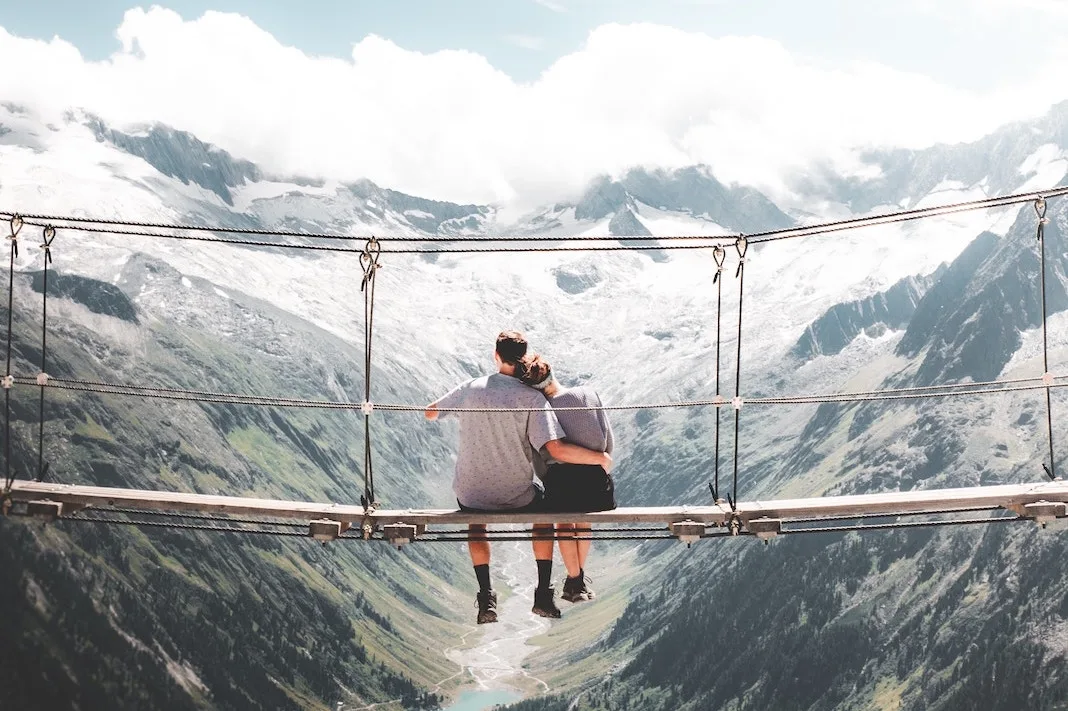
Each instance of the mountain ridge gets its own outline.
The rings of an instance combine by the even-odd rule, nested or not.
[[[1027,605],[1013,576],[1053,590],[1065,580],[1052,544],[1028,548],[1023,534],[960,534],[890,534],[866,548],[850,537],[797,544],[780,539],[759,566],[760,549],[726,557],[699,545],[690,557],[657,542],[640,548],[641,578],[654,590],[671,570],[663,595],[635,597],[612,632],[594,624],[596,605],[566,612],[588,654],[634,658],[605,697],[584,697],[592,708],[668,709],[735,703],[739,707],[858,708],[889,688],[906,707],[963,708],[981,692],[1006,703],[1019,687],[989,691],[982,664],[1020,659],[1018,674],[1043,681],[1034,703],[1056,699],[1064,680],[1037,638],[1001,641],[1007,630],[1062,623],[1059,600]],[[828,391],[1001,374],[1035,331],[1033,215],[1024,209],[837,238],[832,251],[793,243],[755,248],[746,266],[742,395]],[[733,374],[734,329],[717,345],[710,334],[717,317],[711,258],[665,251],[659,254],[468,256],[443,255],[435,261],[388,254],[380,277],[373,398],[423,404],[446,387],[488,369],[488,342],[503,327],[523,328],[568,382],[593,383],[609,402],[657,402],[710,395],[716,371]],[[684,232],[723,236],[795,221],[762,194],[720,184],[703,169],[639,170],[594,182],[590,199],[556,204],[511,224],[493,207],[426,201],[368,183],[280,180],[225,161],[194,137],[109,138],[78,121],[52,130],[7,113],[0,151],[13,167],[0,181],[3,205],[64,205],[122,216],[362,234],[397,231],[431,238],[516,232],[543,238],[644,229],[648,238]],[[59,274],[74,279],[57,300],[57,372],[259,392],[362,398],[358,268],[346,255],[291,255],[274,248],[243,248],[100,239],[89,243],[62,229],[55,250]],[[140,537],[71,532],[62,545],[81,549],[70,566],[55,560],[56,583],[45,587],[32,573],[58,541],[14,532],[18,578],[4,592],[25,614],[15,635],[73,638],[75,629],[49,627],[34,590],[109,621],[78,588],[86,576],[123,590],[121,622],[140,609],[148,620],[132,637],[150,649],[153,624],[177,638],[182,603],[162,595],[168,584],[218,581],[224,608],[241,599],[272,621],[282,612],[254,588],[229,589],[221,572],[234,568],[283,597],[312,586],[316,592],[272,646],[244,630],[264,669],[309,650],[296,621],[335,620],[321,631],[340,684],[305,666],[275,694],[255,668],[239,684],[252,685],[256,698],[216,702],[219,707],[326,705],[338,688],[360,682],[359,702],[386,701],[390,685],[402,686],[405,649],[424,689],[449,665],[442,649],[422,649],[424,628],[439,641],[466,628],[471,581],[463,551],[322,552],[264,545],[235,548],[239,566],[205,540],[170,537],[161,551]],[[1029,476],[1044,449],[1033,403],[1013,393],[1003,403],[925,407],[878,403],[742,411],[739,450],[741,497],[869,491],[983,483]],[[170,486],[352,498],[360,452],[349,445],[356,429],[316,416],[208,406],[164,419],[150,407],[88,398],[55,405],[52,437],[62,445],[58,478],[99,482],[139,482],[140,463],[162,457],[158,474]],[[655,410],[613,414],[621,445],[616,487],[625,504],[706,503],[713,466],[713,410]],[[453,432],[428,429],[398,413],[376,413],[376,461],[390,463],[383,495],[402,504],[447,503]],[[784,359],[807,330],[838,306],[859,317],[819,344],[819,355],[801,364]],[[235,685],[215,658],[189,641],[163,647],[221,690]],[[57,177],[42,191],[55,142],[84,151],[84,162],[62,166],[82,180]],[[110,668],[93,693],[116,681],[139,647],[111,634]],[[34,400],[17,404],[22,459],[33,458]],[[905,283],[907,309],[867,310],[909,277],[934,282],[922,291]],[[138,323],[92,312],[88,303],[117,304],[109,283],[133,304]],[[210,706],[197,690],[162,682],[156,700]],[[161,621],[132,590],[156,568],[148,589],[176,611]],[[19,364],[32,369],[38,335],[29,320],[19,323]],[[739,318],[731,259],[725,274],[723,324]],[[20,314],[38,304],[30,274],[20,275]],[[1055,206],[1048,240],[1060,253],[1065,211]],[[975,185],[946,189],[907,196],[911,204],[958,194]],[[866,189],[885,205],[898,194],[877,182]],[[444,580],[446,598],[423,600],[420,593]],[[347,592],[365,587],[378,617]],[[770,665],[753,639],[784,652]],[[39,254],[21,259],[19,272],[40,269]],[[968,657],[967,634],[983,640],[984,648]],[[167,661],[157,655],[152,679],[163,678]],[[1058,256],[1050,293],[1065,279]],[[123,694],[151,693],[126,679]],[[886,317],[896,324],[885,331],[866,330]],[[192,575],[166,570],[173,557]],[[737,443],[724,431],[723,456]],[[765,626],[771,609],[781,634]],[[697,660],[694,668],[662,660]],[[745,677],[750,692],[730,686]]]

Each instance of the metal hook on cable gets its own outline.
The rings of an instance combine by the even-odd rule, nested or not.
[[[51,225],[46,225],[43,229],[43,242],[40,246],[44,251],[46,262],[52,264],[51,245],[56,235],[56,229]]]
[[[713,257],[717,266],[717,271],[713,279],[713,284],[715,284],[719,278],[723,270],[726,257],[725,249],[720,245],[716,245],[713,250]]]
[[[736,278],[740,275],[746,259],[746,254],[748,247],[748,242],[745,236],[739,236],[735,243],[735,247],[738,253],[739,259],[738,268],[736,272]]]
[[[8,238],[11,242],[15,257],[18,257],[18,236],[24,224],[23,218],[20,215],[16,214],[11,217],[9,222],[10,234]]]
[[[361,285],[361,291],[364,291],[377,270],[381,266],[379,262],[380,256],[382,251],[380,242],[373,235],[366,244],[363,251],[360,255],[360,263],[363,270],[363,279]]]
[[[1044,234],[1044,225],[1048,224],[1050,220],[1046,215],[1048,207],[1047,203],[1043,197],[1038,197],[1033,204],[1034,209],[1038,218],[1038,226],[1036,234],[1036,240],[1042,241]]]
[[[1039,197],[1035,201],[1033,206],[1041,224],[1048,224],[1049,220],[1046,216],[1048,205],[1043,197]]]

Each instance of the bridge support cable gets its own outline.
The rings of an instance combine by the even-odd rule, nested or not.
[[[996,394],[1068,387],[1068,375],[1054,377],[1052,385],[1046,386],[1041,377],[1033,377],[861,391],[846,391],[745,399],[746,404],[770,406],[903,400]],[[46,387],[63,390],[134,397],[203,403],[215,403],[283,408],[346,410],[363,410],[362,402],[335,401],[196,390],[62,378],[49,376]],[[615,411],[707,407],[719,407],[727,402],[713,398],[679,401],[653,402],[588,406],[559,407],[558,410],[592,410]],[[380,403],[373,404],[374,409],[395,412],[422,412],[426,406],[422,404]],[[535,408],[439,408],[441,412],[528,412]],[[13,378],[13,385],[39,387],[36,377],[15,374]]]
[[[751,520],[737,531],[692,522],[655,527],[619,527],[582,530],[581,534],[529,528],[518,530],[429,530],[413,525],[387,525],[369,534],[345,533],[336,521],[324,520],[307,523],[274,522],[216,517],[174,516],[169,519],[161,517],[161,512],[130,511],[136,518],[114,516],[112,511],[92,509],[68,514],[44,516],[28,514],[51,521],[66,521],[178,531],[263,535],[297,538],[309,538],[320,541],[341,540],[367,540],[391,543],[398,548],[408,543],[467,543],[473,540],[486,540],[494,542],[523,542],[539,540],[635,541],[678,540],[688,545],[698,540],[755,536],[766,544],[777,535],[827,534],[943,527],[1036,521],[1044,528],[1044,522],[1035,516],[1001,513],[980,517],[931,518],[932,512],[907,512],[894,518],[920,516],[923,520],[896,520],[870,523],[864,515],[847,517],[855,523],[834,523],[836,517],[799,522],[787,527],[777,520],[773,531],[758,526],[764,519]],[[316,524],[334,524],[334,529],[324,536]],[[813,525],[823,522],[831,525]]]
[[[744,270],[748,245],[747,239],[743,236],[737,239],[735,245],[739,259],[736,275],[739,281],[738,320],[736,358],[735,396],[732,401],[734,412],[734,436],[732,496],[728,496],[728,501],[733,512],[737,510],[738,494],[738,471],[740,411],[743,403],[740,387],[741,369],[743,300],[744,294]],[[732,530],[736,530],[737,526],[732,526]]]
[[[11,505],[10,492],[15,479],[12,464],[11,427],[11,407],[10,400],[13,378],[11,369],[13,329],[13,293],[14,263],[18,253],[18,236],[24,223],[20,216],[14,214],[9,221],[9,241],[10,251],[7,326],[6,355],[6,369],[2,384],[4,391],[5,406],[4,429],[5,482],[2,493],[3,499],[0,503],[1,513],[6,514]]]
[[[381,244],[372,236],[365,246],[359,258],[363,273],[361,289],[364,295],[364,343],[365,349],[364,372],[365,378],[364,399],[361,409],[364,416],[364,479],[365,487],[361,502],[366,512],[377,506],[375,495],[371,436],[370,432],[371,422],[370,416],[374,408],[371,398],[371,381],[374,305],[376,274],[380,264]]]
[[[1050,479],[1055,481],[1056,475],[1054,459],[1051,389],[1053,382],[1053,377],[1049,370],[1047,325],[1048,317],[1047,307],[1045,225],[1049,223],[1049,219],[1046,215],[1048,206],[1044,198],[1040,197],[1034,201],[1034,207],[1037,217],[1036,235],[1039,247],[1040,267],[1041,314],[1043,369],[1042,379],[1045,386],[1049,464],[1047,468],[1043,462],[1043,468]]]
[[[45,395],[49,377],[47,373],[47,322],[48,282],[49,266],[52,262],[51,248],[57,232],[54,227],[50,225],[43,228],[43,241],[41,245],[43,252],[42,318],[41,341],[41,365],[37,380],[40,389],[39,410],[39,417],[38,464],[35,481],[41,481],[46,478],[49,466],[44,457],[45,401]]]
[[[229,239],[217,235],[230,235],[347,242],[364,237],[347,234],[337,234],[122,220],[27,213],[22,215],[28,225],[43,227],[47,224],[58,224],[61,228],[90,233],[101,233],[171,239],[182,239],[290,249],[306,249],[359,253],[358,249],[325,245],[311,245],[304,242],[273,242]],[[1068,185],[1041,190],[922,208],[917,208],[823,223],[751,233],[747,237],[751,244],[825,234],[885,224],[895,223],[976,210],[997,208],[1068,195]],[[712,248],[714,244],[705,244],[694,247],[661,244],[656,246],[642,245],[649,235],[570,235],[554,237],[553,242],[633,242],[620,247],[602,246],[581,249],[585,251],[615,251],[619,249],[641,250],[683,248]],[[527,243],[532,241],[531,236],[501,235],[490,237],[455,237],[443,239],[440,235],[416,237],[410,236],[379,236],[377,241],[398,244],[427,243]],[[656,237],[657,241],[703,241],[716,239],[707,235],[665,235]],[[386,247],[388,253],[443,253],[469,250],[424,248],[415,250]],[[489,248],[469,251],[564,251],[570,247],[548,248],[542,247],[497,249]],[[15,213],[0,210],[0,220],[15,217]],[[201,233],[215,233],[209,237]]]
[[[714,483],[709,487],[714,501],[718,501],[720,489],[719,482],[720,460],[720,417],[721,405],[723,401],[721,391],[721,340],[722,308],[722,289],[723,283],[722,274],[727,253],[723,247],[718,246],[713,249],[713,257],[717,267],[713,282],[717,287],[716,328],[716,361],[715,368],[716,390],[715,394],[716,412],[714,443]]]

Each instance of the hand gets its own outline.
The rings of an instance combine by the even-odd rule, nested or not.
[[[603,459],[601,465],[604,469],[606,473],[610,472],[613,466],[613,460],[611,456],[607,453],[602,453]]]

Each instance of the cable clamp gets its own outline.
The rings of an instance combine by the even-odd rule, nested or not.
[[[1040,224],[1044,225],[1049,223],[1049,219],[1046,216],[1048,205],[1043,197],[1038,197],[1034,203],[1034,208]]]
[[[381,253],[381,244],[373,234],[366,244],[363,251],[360,255],[360,262],[363,272],[363,277],[361,285],[361,291],[364,291],[369,283],[373,280],[375,273],[381,266],[379,260]]]
[[[38,386],[47,386],[50,376],[44,372],[40,372],[36,377],[36,381]]]
[[[720,245],[716,245],[713,250],[713,257],[717,267],[717,271],[713,279],[713,284],[715,284],[719,278],[723,270],[726,257],[726,250]]]
[[[369,416],[373,412],[374,408],[373,402],[366,401],[361,404],[361,411],[365,416]]]
[[[40,246],[44,251],[45,258],[48,263],[52,263],[51,246],[56,234],[55,228],[51,225],[46,225],[43,229],[43,237],[44,241]]]
[[[713,399],[713,405],[718,408],[722,406],[726,402],[722,395],[717,394]]]
[[[0,385],[4,389],[10,389],[14,384],[14,377],[9,374],[0,379]]]
[[[740,276],[746,260],[746,254],[748,247],[748,240],[743,236],[739,236],[734,244],[737,251],[739,259],[738,267],[736,273],[736,278]]]
[[[1041,377],[1043,384],[1048,387],[1053,386],[1055,377],[1051,372],[1045,372]]]
[[[737,238],[735,243],[735,247],[738,253],[739,258],[744,260],[748,247],[748,242],[746,237],[743,235]]]
[[[14,257],[19,257],[18,248],[18,236],[24,223],[23,218],[19,215],[13,215],[10,221],[10,233],[8,237],[10,241]]]
[[[733,408],[737,411],[741,409],[744,401],[741,396],[737,396],[732,399],[732,404]]]

